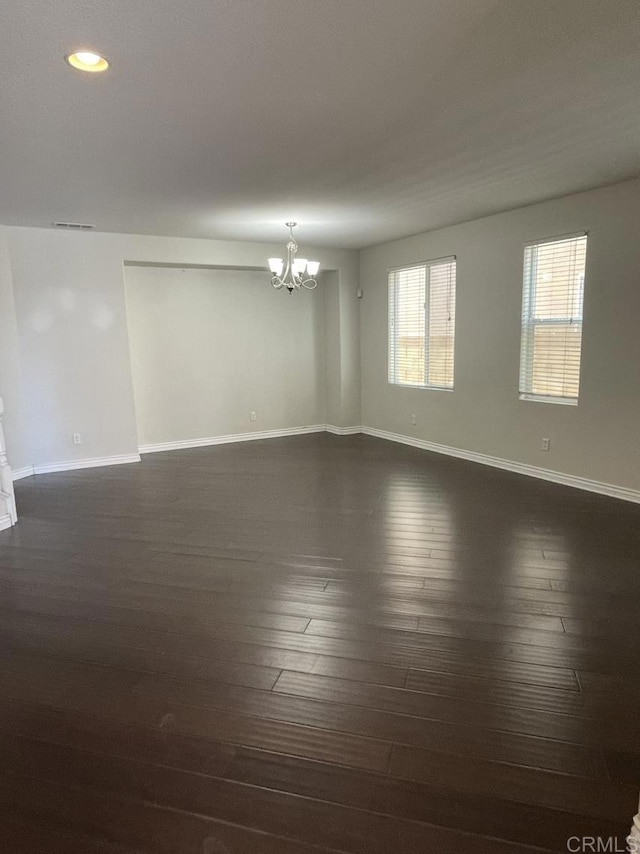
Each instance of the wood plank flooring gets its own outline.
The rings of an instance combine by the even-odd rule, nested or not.
[[[15,484],[21,522],[0,536],[0,851],[15,854],[135,854],[496,854],[539,850],[566,851],[568,837],[615,837],[620,850],[637,807],[640,777],[640,507],[360,436],[340,437],[321,434],[146,456],[141,464],[39,476]]]

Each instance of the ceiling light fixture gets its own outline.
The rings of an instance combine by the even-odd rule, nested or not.
[[[285,286],[290,293],[303,287],[307,289],[313,289],[318,285],[315,279],[320,267],[320,263],[301,258],[297,260],[296,256],[298,246],[293,235],[293,228],[298,224],[292,221],[285,224],[290,230],[289,240],[286,247],[287,251],[286,265],[282,258],[268,258],[269,267],[273,275],[271,281],[272,286],[277,290]],[[305,271],[308,276],[305,278]]]
[[[109,63],[106,58],[94,52],[85,50],[81,50],[68,54],[65,58],[68,64],[74,68],[79,70],[93,73],[102,72],[109,68]]]

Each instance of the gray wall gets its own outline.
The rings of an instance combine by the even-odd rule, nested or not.
[[[13,289],[13,283],[7,239],[7,229],[0,227],[0,395],[5,405],[4,427],[10,464],[16,470],[29,465],[31,461],[23,423],[23,383],[19,355],[18,336]]]
[[[321,421],[322,371],[324,375],[325,421],[344,427],[361,424],[449,446],[640,490],[638,457],[640,340],[637,328],[640,311],[640,181],[636,180],[366,249],[359,255],[365,299],[357,301],[358,252],[315,249],[325,272],[316,294],[283,295],[264,289],[279,307],[287,299],[314,301],[314,333],[324,338],[324,365],[315,350],[315,387],[311,396],[300,399],[305,412],[286,411],[293,423],[283,425],[284,412],[247,404],[256,391],[233,404],[240,425],[249,407],[266,413],[256,429]],[[76,234],[44,229],[0,228],[0,392],[5,396],[7,437],[14,467],[135,453],[138,445],[125,299],[124,262],[264,268],[266,258],[283,250],[275,245],[96,233]],[[580,402],[577,408],[518,400],[518,381],[523,242],[582,230],[589,232]],[[445,392],[396,388],[387,384],[387,268],[451,254],[458,256],[458,281],[455,391]],[[235,415],[218,429],[234,433]],[[540,450],[541,437],[551,438],[551,452]],[[71,433],[82,432],[83,445],[73,446]],[[14,297],[19,343],[12,315]],[[415,428],[409,423],[412,412],[418,417]]]
[[[261,270],[264,291],[279,307],[285,299],[303,300],[311,295],[307,292],[289,297],[270,289],[265,259],[283,252],[283,245],[100,233],[76,233],[34,228],[7,228],[24,382],[29,463],[40,465],[137,453],[138,446],[125,301],[124,262],[164,265],[194,265]],[[334,360],[332,383],[340,389],[339,402],[331,413],[337,427],[359,424],[359,319],[357,311],[358,256],[357,252],[316,248],[312,250],[326,271],[334,271],[333,285],[340,303],[351,308],[341,326],[341,335],[348,343]],[[74,431],[83,434],[83,445],[72,444]]]
[[[636,180],[372,247],[361,252],[361,284],[366,292],[361,309],[362,415],[364,425],[453,447],[640,490],[640,181]],[[583,230],[589,231],[585,294],[581,386],[578,407],[519,401],[518,386],[523,250],[526,241]],[[450,255],[457,255],[457,305],[454,391],[404,389],[387,383],[387,268]],[[551,452],[541,451],[541,437],[551,438]],[[416,413],[417,425],[410,425],[411,413]]]
[[[125,274],[130,350],[139,442],[144,445],[276,429],[324,424],[326,379],[324,297],[321,289],[297,295],[271,289],[264,272],[141,267],[127,267]],[[250,421],[250,410],[256,410],[257,421]]]

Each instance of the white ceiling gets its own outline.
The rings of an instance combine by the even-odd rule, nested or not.
[[[640,0],[101,0],[0,0],[0,224],[49,226],[55,219],[95,223],[99,230],[238,239],[285,239],[284,220],[298,219],[300,243],[358,247],[637,175],[640,171]],[[84,75],[67,67],[62,55],[81,46],[103,51],[113,65],[105,75]]]

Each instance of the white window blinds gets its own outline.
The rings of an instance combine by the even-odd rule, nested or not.
[[[389,382],[394,384],[432,388],[453,388],[454,374],[454,355],[456,264],[455,258],[447,258],[407,268],[393,270],[389,274]]]
[[[524,265],[520,380],[520,395],[526,399],[548,400],[554,402],[577,403],[579,390],[584,282],[586,259],[587,235],[575,236],[531,244],[525,248]]]

